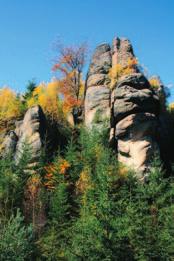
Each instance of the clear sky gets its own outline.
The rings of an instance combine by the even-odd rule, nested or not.
[[[8,85],[17,91],[23,91],[28,80],[34,78],[38,81],[48,81],[53,75],[51,71],[52,61],[55,55],[52,48],[53,44],[58,37],[61,37],[67,44],[88,41],[91,50],[98,44],[102,42],[111,42],[114,36],[127,37],[130,39],[134,47],[134,51],[140,62],[147,67],[150,75],[159,74],[161,78],[166,85],[170,85],[173,94],[170,99],[174,101],[174,91],[171,85],[174,81],[174,0],[74,0],[0,0],[0,86]]]

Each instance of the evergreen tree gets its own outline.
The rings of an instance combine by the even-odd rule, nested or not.
[[[31,226],[25,227],[23,223],[23,218],[19,211],[19,209],[14,217],[14,215],[13,214],[10,218],[6,223],[0,226],[0,260],[3,261],[18,261],[31,260],[32,250],[32,240],[33,236],[32,232],[32,228]]]

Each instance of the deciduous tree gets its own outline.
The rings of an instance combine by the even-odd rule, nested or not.
[[[62,44],[58,43],[57,46],[56,50],[58,54],[54,65],[52,69],[57,72],[58,72],[61,77],[61,90],[64,96],[65,101],[64,105],[64,109],[65,111],[69,111],[69,110],[79,106],[82,104],[84,96],[84,86],[82,78],[82,74],[84,67],[86,59],[87,51],[87,47],[86,43],[84,43],[78,46],[65,46]]]

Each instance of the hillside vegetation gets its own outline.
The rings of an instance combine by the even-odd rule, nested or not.
[[[157,77],[146,79],[140,66],[132,51],[128,53],[120,48],[115,60],[111,63],[110,50],[108,46],[101,45],[94,54],[85,83],[83,74],[87,53],[87,44],[82,44],[77,47],[58,45],[56,61],[52,68],[56,76],[49,83],[29,81],[24,94],[17,94],[7,86],[0,89],[0,242],[0,261],[46,260],[55,261],[59,260],[70,261],[127,261],[174,260],[174,195],[173,160],[171,147],[166,154],[164,142],[173,146],[173,136],[167,134],[174,129],[174,104],[168,105],[165,87]],[[160,126],[159,133],[166,126],[167,135],[156,136],[153,154],[145,153],[145,169],[134,168],[120,159],[127,158],[132,162],[134,156],[143,144],[138,142],[148,141],[144,147],[152,149],[151,129],[156,128],[157,122]],[[133,156],[128,152],[121,151],[121,144],[124,148],[133,143]],[[129,99],[138,106],[126,111]],[[106,99],[101,95],[109,96],[109,105],[105,106]],[[132,50],[126,40],[126,50]],[[139,126],[145,119],[145,123],[141,131]],[[133,92],[124,94],[124,88]],[[142,111],[141,104],[148,109]],[[115,99],[111,100],[115,89]],[[108,118],[108,106],[111,110]],[[107,59],[102,62],[98,59]],[[167,136],[166,140],[161,138]]]

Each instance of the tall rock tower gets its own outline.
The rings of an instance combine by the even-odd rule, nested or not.
[[[93,125],[101,126],[106,119],[108,120],[110,129],[110,139],[117,141],[113,144],[117,144],[118,160],[127,166],[134,169],[140,179],[144,179],[145,172],[149,167],[154,152],[159,151],[158,145],[156,140],[156,136],[158,125],[157,117],[159,112],[159,97],[152,88],[145,76],[141,73],[136,63],[129,71],[130,61],[136,60],[130,40],[126,39],[115,38],[112,47],[107,44],[99,45],[94,52],[89,69],[86,82],[85,113],[85,123],[88,128],[92,128]],[[110,87],[111,80],[110,71],[113,70],[118,67],[121,73],[112,88]]]
[[[110,87],[109,89],[110,80],[108,76],[109,71],[112,65],[112,61],[111,50],[109,44],[100,44],[95,50],[92,58],[87,76],[86,82],[86,86],[85,109],[85,120],[86,126],[90,128],[94,124],[100,125],[106,119],[110,119]]]

